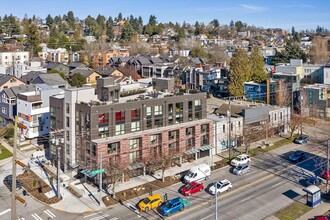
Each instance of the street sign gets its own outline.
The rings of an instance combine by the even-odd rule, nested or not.
[[[100,170],[95,170],[91,172],[93,175],[94,175],[104,172],[104,169],[98,169]]]

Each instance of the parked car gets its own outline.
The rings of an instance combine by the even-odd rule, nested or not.
[[[249,172],[250,172],[250,165],[248,164],[242,164],[244,165],[240,165],[234,168],[233,173],[237,175],[241,175],[246,173]]]
[[[159,194],[156,194],[149,196],[138,203],[138,206],[141,211],[147,211],[161,206],[163,202],[162,198]]]
[[[168,201],[160,207],[160,213],[165,216],[168,216],[178,211],[179,211],[183,210],[185,206],[184,205],[181,198],[179,197]]]
[[[301,144],[306,143],[309,141],[309,137],[307,135],[303,135],[301,136],[300,136],[296,138],[295,138],[293,142],[297,144]]]
[[[234,166],[238,166],[240,165],[249,163],[251,160],[250,156],[246,154],[241,154],[231,161],[231,165]]]
[[[291,162],[297,163],[298,162],[302,161],[308,157],[306,156],[305,152],[301,151],[296,151],[292,154],[291,154],[289,158]]]
[[[321,175],[322,178],[326,179],[330,179],[330,168],[327,176],[327,170],[326,169],[324,170],[323,171]]]
[[[318,220],[330,220],[330,214],[326,215],[320,216],[315,216],[315,218],[313,219]]]
[[[190,169],[186,174],[184,177],[184,182],[188,182],[187,183],[200,180],[206,179],[210,177],[211,173],[211,169],[209,165],[205,164],[201,164],[196,166],[195,166]]]
[[[197,182],[193,181],[195,182],[191,182],[186,185],[181,189],[181,193],[185,196],[190,196],[190,195],[201,191],[204,190],[204,187],[202,183]]]
[[[217,183],[212,185],[209,189],[209,192],[214,195],[216,193],[222,193],[222,192],[230,190],[232,187],[232,185],[230,181],[226,179],[222,180],[218,182]],[[218,188],[215,188],[215,184],[217,187]]]
[[[315,176],[311,177],[310,177],[306,179],[306,184],[307,186],[312,185],[319,186],[323,184],[322,180],[321,180],[317,177],[313,177]]]
[[[3,181],[4,185],[6,185],[9,190],[12,191],[12,175],[9,175],[5,177]],[[22,187],[18,179],[16,179],[16,190],[18,190],[22,188]]]

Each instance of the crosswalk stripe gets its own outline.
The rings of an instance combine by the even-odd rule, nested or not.
[[[89,220],[100,220],[107,217],[111,217],[109,216],[111,215],[105,214],[91,219]]]
[[[93,213],[89,215],[83,217],[83,218],[87,218],[95,215],[100,214],[103,212],[101,211],[99,212]]]
[[[49,210],[48,209],[43,211],[52,218],[55,218],[57,216]]]
[[[32,216],[32,217],[37,220],[42,220],[42,218],[36,214],[35,213],[30,215]]]

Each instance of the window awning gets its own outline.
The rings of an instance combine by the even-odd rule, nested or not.
[[[24,124],[20,123],[19,122],[17,126],[23,129],[27,129],[27,128]]]
[[[185,152],[186,155],[190,155],[195,154],[199,152],[199,149],[192,149]]]
[[[213,147],[209,145],[205,146],[204,146],[199,149],[200,151],[204,151],[208,150],[213,149]]]
[[[136,163],[129,166],[128,167],[129,170],[135,170],[140,169],[145,167],[144,163],[143,163],[139,162],[141,163]]]

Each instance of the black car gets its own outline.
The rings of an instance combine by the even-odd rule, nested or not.
[[[309,141],[309,137],[307,135],[303,135],[301,136],[300,136],[296,138],[295,138],[293,142],[297,144],[301,144],[306,143]]]
[[[12,188],[12,175],[9,175],[5,177],[3,181],[4,185],[6,185],[11,192]],[[21,189],[21,185],[19,181],[16,179],[16,190],[17,190]]]
[[[301,151],[297,151],[295,152],[289,157],[290,161],[295,162],[293,163],[299,162],[307,158],[306,154],[304,154],[306,153]]]

